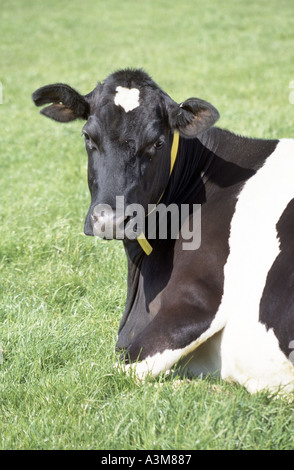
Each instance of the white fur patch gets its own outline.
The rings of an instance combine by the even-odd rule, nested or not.
[[[140,105],[139,101],[139,97],[140,91],[136,88],[131,88],[131,89],[119,86],[117,86],[116,89],[116,94],[114,99],[114,103],[118,106],[120,106],[127,112],[131,111],[136,108]]]
[[[294,140],[285,140],[279,142],[274,152],[269,156],[264,165],[252,178],[247,181],[238,198],[234,215],[232,219],[229,243],[230,247],[230,253],[224,270],[225,278],[223,298],[217,314],[227,318],[227,323],[224,330],[221,349],[222,365],[222,370],[221,374],[223,378],[236,381],[245,386],[251,393],[265,388],[274,389],[280,386],[292,388],[294,384],[294,368],[279,348],[278,341],[272,330],[267,331],[266,327],[259,321],[259,307],[268,273],[280,250],[279,243],[277,236],[276,225],[287,205],[294,197]]]

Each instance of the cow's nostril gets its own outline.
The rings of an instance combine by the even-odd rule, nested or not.
[[[119,211],[106,209],[105,205],[99,204],[94,207],[91,213],[89,218],[93,231],[94,236],[98,236],[98,237],[111,240],[112,239],[124,239],[126,236],[126,232],[128,224],[131,220],[133,216],[127,216]]]
[[[91,221],[93,229],[94,236],[97,236],[103,238],[108,238],[106,232],[107,220],[102,216],[100,216],[92,214],[91,217]],[[109,222],[108,220],[108,224],[109,226]]]
[[[90,217],[92,225],[94,225],[97,220],[98,220],[98,216],[97,216],[93,214],[91,214]]]

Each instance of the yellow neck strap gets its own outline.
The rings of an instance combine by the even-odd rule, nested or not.
[[[170,172],[169,176],[171,176],[177,156],[179,143],[179,133],[180,132],[176,131],[174,133],[172,146],[171,151],[171,159]],[[151,245],[150,245],[143,232],[137,237],[137,240],[146,255],[150,255],[153,249]],[[156,205],[157,206],[162,198],[164,194],[165,191],[163,191]],[[147,216],[149,215],[148,213]]]

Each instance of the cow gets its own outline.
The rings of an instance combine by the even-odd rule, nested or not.
[[[38,106],[50,104],[40,111],[44,115],[61,123],[79,119],[86,121],[82,131],[88,156],[88,182],[91,198],[84,229],[86,235],[120,239],[123,243],[128,263],[128,279],[126,305],[119,327],[116,347],[125,370],[132,371],[142,380],[148,375],[155,376],[177,367],[194,376],[218,373],[225,380],[238,383],[252,393],[266,389],[291,391],[294,387],[294,368],[291,359],[291,346],[294,333],[294,139],[264,140],[239,136],[215,126],[220,114],[212,104],[194,97],[177,104],[143,69],[122,69],[111,74],[88,94],[82,95],[68,85],[60,83],[44,86],[33,92],[33,101]],[[188,208],[187,215],[175,236],[171,236],[172,215],[167,220],[166,238],[158,236],[159,216],[152,238],[149,234],[151,216],[159,207]],[[196,226],[200,241],[193,249],[185,248],[184,224],[193,225],[194,215],[200,211],[201,224]],[[142,232],[135,212],[122,211],[117,205],[122,200],[126,207],[141,207],[145,214]],[[128,227],[132,227],[133,236],[126,236]]]

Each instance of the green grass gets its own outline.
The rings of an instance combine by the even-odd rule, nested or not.
[[[3,352],[3,362],[0,366],[0,449],[294,449],[294,405],[281,398],[271,399],[263,392],[252,397],[241,387],[213,379],[186,381],[162,377],[140,384],[114,369],[116,336],[126,297],[126,263],[121,243],[100,241],[83,236],[83,225],[89,202],[86,178],[86,155],[80,134],[82,122],[60,125],[40,116],[31,101],[31,93],[40,86],[54,82],[65,82],[86,93],[114,70],[125,67],[143,67],[168,92],[178,101],[194,95],[211,101],[221,112],[220,125],[242,134],[267,138],[294,136],[294,107],[289,104],[289,82],[294,79],[294,9],[292,0],[208,0],[204,2],[188,0],[88,0],[67,2],[63,0],[1,0],[1,79],[4,103],[0,105],[0,201],[0,341]]]

